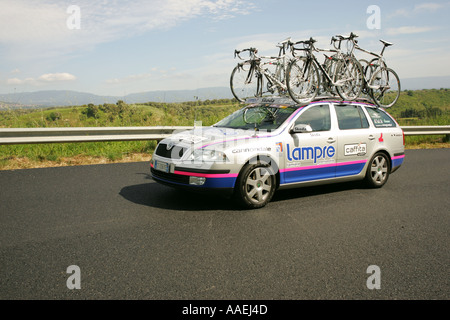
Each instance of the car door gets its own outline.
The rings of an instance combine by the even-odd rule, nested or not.
[[[293,127],[298,128],[297,132],[292,132],[287,136],[284,164],[284,169],[280,170],[280,178],[282,184],[288,184],[332,178],[335,178],[336,150],[336,144],[337,138],[333,128],[330,113],[330,104],[316,104],[306,107],[300,114],[295,121]]]
[[[336,177],[352,176],[361,173],[374,147],[375,137],[364,112],[360,105],[352,104],[334,104],[339,130],[339,135],[337,145]]]

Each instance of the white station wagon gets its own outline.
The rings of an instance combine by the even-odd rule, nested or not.
[[[295,104],[292,100],[279,98],[256,98],[247,100],[246,106],[210,127],[198,127],[188,131],[176,132],[169,138],[162,140],[156,148],[151,161],[151,173],[154,180],[166,185],[197,191],[216,191],[223,194],[232,195],[247,208],[257,208],[265,206],[271,199],[277,189],[282,189],[364,179],[370,187],[382,187],[387,181],[389,176],[403,164],[405,145],[404,133],[396,121],[384,110],[362,100],[349,102],[326,98],[322,98],[304,105]]]

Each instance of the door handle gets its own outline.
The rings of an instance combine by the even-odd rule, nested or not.
[[[329,143],[333,143],[337,140],[336,139],[329,137],[331,138],[328,138],[327,142]]]
[[[369,135],[368,139],[370,140],[374,140],[376,138],[372,135]]]

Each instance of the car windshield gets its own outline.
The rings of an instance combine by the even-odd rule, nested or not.
[[[220,127],[236,129],[254,129],[272,131],[280,127],[297,108],[289,106],[279,105],[275,105],[253,104],[237,111],[215,124],[214,127]]]

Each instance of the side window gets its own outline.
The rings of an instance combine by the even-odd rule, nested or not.
[[[337,116],[339,127],[341,130],[369,128],[369,124],[367,119],[363,111],[360,106],[352,105],[335,105],[335,108]]]
[[[303,112],[298,118],[294,124],[303,124],[310,125],[313,131],[326,131],[330,130],[331,126],[330,114],[329,105],[316,105],[311,107]]]
[[[381,110],[382,109],[366,107],[366,109],[369,115],[373,122],[374,126],[378,128],[383,127],[396,127],[396,124],[391,117]]]

